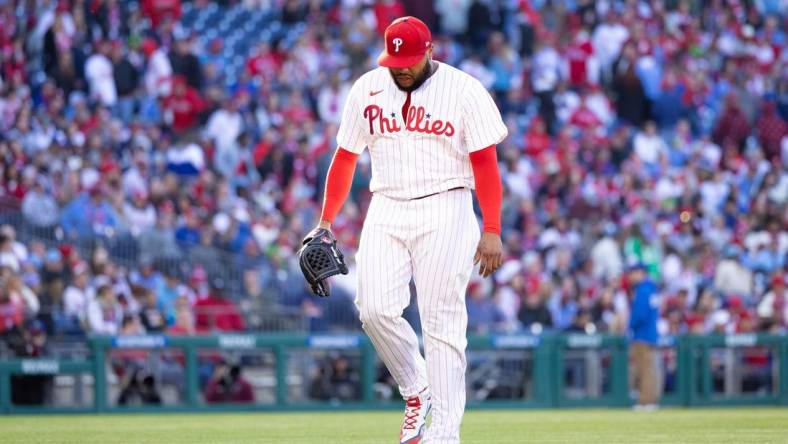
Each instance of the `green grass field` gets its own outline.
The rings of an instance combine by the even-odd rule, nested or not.
[[[342,412],[338,413],[245,413],[132,415],[10,416],[0,418],[0,443],[29,444],[43,443],[82,444],[148,443],[153,444],[253,444],[257,443],[382,444],[397,442],[400,415],[393,412]],[[675,443],[788,443],[788,408],[748,408],[744,409],[665,409],[652,413],[634,412],[626,410],[536,410],[471,411],[466,414],[462,430],[463,443],[503,444],[508,443]]]

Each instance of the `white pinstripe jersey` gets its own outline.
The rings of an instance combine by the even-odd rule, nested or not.
[[[480,82],[471,76],[447,64],[436,62],[439,67],[419,88],[412,92],[407,125],[401,113],[408,94],[399,89],[386,68],[380,67],[364,74],[355,82],[347,98],[337,136],[338,146],[358,154],[369,148],[372,170],[370,190],[394,199],[407,200],[459,187],[475,188],[469,153],[501,142],[507,136],[507,129],[493,100]]]

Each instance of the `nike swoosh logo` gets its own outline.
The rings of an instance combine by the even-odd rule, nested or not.
[[[374,92],[370,91],[369,95],[372,96],[374,96],[384,91],[382,90],[381,90]]]

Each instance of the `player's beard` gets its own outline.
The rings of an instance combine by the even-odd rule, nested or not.
[[[390,68],[389,72],[396,86],[401,90],[405,92],[411,92],[417,89],[426,81],[430,74],[432,69],[433,62],[431,60],[426,63],[421,71],[415,75],[413,83],[409,86],[405,87],[399,84],[394,73]]]

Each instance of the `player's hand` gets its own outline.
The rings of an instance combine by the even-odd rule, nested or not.
[[[501,238],[498,234],[487,232],[483,232],[474,257],[474,264],[480,263],[479,274],[485,277],[489,276],[497,270],[502,265],[503,250]]]
[[[302,245],[304,245],[314,238],[315,235],[319,230],[324,229],[331,231],[331,223],[327,221],[322,220],[321,222],[302,239]]]

